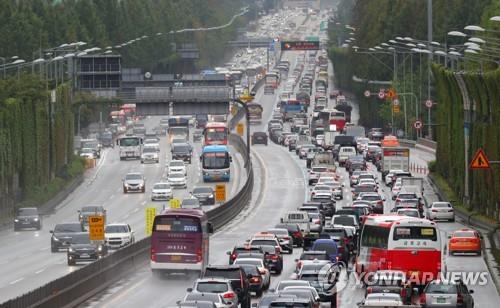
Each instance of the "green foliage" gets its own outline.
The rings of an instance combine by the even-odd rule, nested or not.
[[[243,20],[239,19],[230,27],[210,33],[204,32],[156,36],[158,32],[167,33],[171,30],[222,25],[228,22],[232,16],[249,3],[243,0],[175,0],[155,1],[133,0],[64,0],[60,1],[46,0],[19,1],[7,0],[0,0],[0,56],[16,56],[26,60],[38,58],[38,52],[33,56],[34,51],[55,47],[65,43],[81,41],[87,42],[87,46],[104,48],[124,43],[147,34],[150,38],[119,50],[128,66],[141,67],[152,71],[169,69],[184,68],[183,64],[174,56],[170,43],[196,42],[201,52],[199,66],[213,65],[225,51],[226,47],[224,43],[234,37],[236,29]]]
[[[429,172],[433,173],[436,172],[437,168],[437,164],[436,160],[433,160],[428,162],[428,168]]]

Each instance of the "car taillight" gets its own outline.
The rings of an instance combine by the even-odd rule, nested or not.
[[[457,239],[453,238],[451,240],[450,238],[450,243],[456,243],[457,241]]]
[[[261,278],[259,277],[254,277],[250,278],[250,283],[259,283]]]
[[[315,224],[320,225],[321,223],[321,221],[320,220],[317,220],[316,219]]]
[[[457,305],[463,305],[464,303],[463,295],[461,293],[457,293]]]
[[[382,205],[383,205],[383,201],[382,200],[378,200],[377,203],[377,204]]]
[[[336,262],[339,262],[339,256],[336,256]]]
[[[433,209],[432,212],[438,212],[438,210]]]
[[[283,237],[284,240],[290,240],[290,237],[288,236]]]
[[[297,231],[293,233],[294,236],[298,238],[301,238],[302,237],[302,233],[298,231]]]
[[[153,248],[151,248],[151,261],[156,262],[157,258],[156,257],[155,249]]]
[[[272,255],[268,255],[268,258],[273,260],[277,260],[278,258],[278,256],[274,254]]]
[[[426,303],[426,297],[425,293],[422,293],[420,296],[419,301],[420,305],[425,305]]]
[[[448,212],[453,212],[453,209],[449,209]]]
[[[202,260],[202,249],[198,249],[197,252],[197,262],[201,262]]]
[[[236,297],[236,294],[233,292],[226,292],[228,293],[224,293],[223,296],[224,299],[232,299]]]
[[[237,254],[235,253],[234,252],[231,256],[231,258],[233,261],[237,258]]]

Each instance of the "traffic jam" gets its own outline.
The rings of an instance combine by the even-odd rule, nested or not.
[[[440,274],[445,270],[446,246],[450,255],[462,255],[466,258],[481,254],[481,239],[478,232],[467,228],[457,230],[445,239],[441,238],[439,223],[455,221],[454,209],[450,202],[434,202],[428,205],[424,197],[424,179],[409,172],[410,150],[401,145],[395,136],[387,135],[379,127],[368,130],[351,122],[349,105],[340,91],[330,90],[326,50],[301,52],[293,64],[286,60],[279,62],[266,83],[266,95],[276,94],[277,100],[265,131],[254,131],[252,137],[253,146],[268,145],[268,140],[284,148],[307,168],[307,182],[308,200],[278,219],[274,227],[248,236],[248,241],[236,244],[229,252],[227,264],[208,264],[205,258],[208,249],[205,241],[212,229],[202,213],[186,213],[183,230],[199,230],[195,236],[192,232],[181,232],[182,236],[199,244],[191,269],[202,272],[202,278],[198,279],[177,304],[181,307],[199,306],[201,301],[213,302],[218,307],[317,307],[324,305],[340,308],[339,300],[345,287],[353,282],[364,288],[364,299],[356,304],[360,307],[474,307],[473,291],[460,279],[448,279]],[[156,216],[154,230],[173,230],[174,224],[165,217]],[[293,263],[294,273],[288,277],[282,275],[286,263]],[[151,262],[153,270],[160,268]],[[166,268],[175,272],[176,266]]]

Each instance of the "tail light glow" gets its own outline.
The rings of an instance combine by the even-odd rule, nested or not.
[[[153,248],[151,248],[151,261],[155,262],[157,261],[155,249]]]
[[[236,294],[233,292],[226,292],[228,293],[224,293],[223,298],[227,299],[231,299],[236,297]]]

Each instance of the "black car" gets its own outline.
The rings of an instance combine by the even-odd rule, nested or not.
[[[40,231],[41,227],[41,218],[38,212],[38,208],[20,208],[16,211],[16,215],[14,219],[14,231],[18,231],[19,229],[30,228],[34,228]]]
[[[268,137],[266,133],[264,132],[254,132],[252,135],[252,139],[251,141],[253,145],[256,144],[263,144],[267,146],[268,144]]]
[[[214,191],[212,187],[206,186],[202,186],[200,187],[195,187],[192,192],[192,195],[199,200],[200,205],[214,205],[215,203]]]
[[[182,160],[186,162],[191,163],[192,155],[192,148],[190,144],[186,143],[174,143],[176,144],[172,144],[171,152],[173,161],[174,160]]]
[[[245,264],[241,264],[243,265],[239,265],[240,267],[245,273],[249,281],[249,288],[250,292],[255,292],[257,297],[258,297],[262,296],[264,289],[265,291],[265,287],[263,284],[262,277],[257,266],[255,265]]]
[[[54,229],[49,232],[52,233],[51,240],[51,252],[57,252],[61,248],[67,248],[70,246],[70,242],[73,236],[78,233],[85,232],[84,226],[79,222],[71,222],[65,223],[57,224]]]
[[[266,262],[266,266],[270,271],[274,271],[278,275],[282,273],[283,267],[283,257],[281,253],[276,248],[276,247],[268,245],[261,245],[261,247],[264,253]]]
[[[251,297],[250,290],[249,277],[241,267],[233,265],[221,265],[219,266],[207,266],[204,273],[203,278],[207,278],[211,277],[222,278],[230,280],[233,288],[236,292],[238,296],[238,303],[241,304],[241,308],[250,308],[251,304]]]
[[[107,255],[107,246],[105,245],[93,243],[90,240],[89,233],[85,232],[75,233],[72,237],[70,241],[70,245],[67,251],[67,261],[68,265],[74,265],[80,261],[92,261],[97,260]]]
[[[291,152],[296,150],[297,144],[297,140],[295,139],[291,139],[290,141],[289,139],[288,146],[288,150]]]
[[[344,228],[324,227],[319,237],[320,238],[324,238],[331,239],[335,241],[340,255],[340,259],[346,264],[348,264],[350,256],[351,247],[349,245],[349,239],[346,231]]]
[[[288,230],[290,236],[292,237],[293,241],[293,245],[297,246],[298,247],[302,247],[304,243],[304,239],[299,225],[295,223],[280,223],[276,225],[275,224],[274,228],[284,228]]]
[[[264,253],[263,249],[259,246],[245,245],[238,245],[234,247],[232,251],[227,251],[227,255],[229,255],[229,264],[232,265],[234,261],[238,256],[241,253]]]
[[[310,200],[310,203],[314,204],[321,203],[323,208],[323,215],[326,217],[331,217],[335,215],[336,209],[336,202],[329,197],[328,196],[328,195],[317,194],[317,195],[312,196]]]

